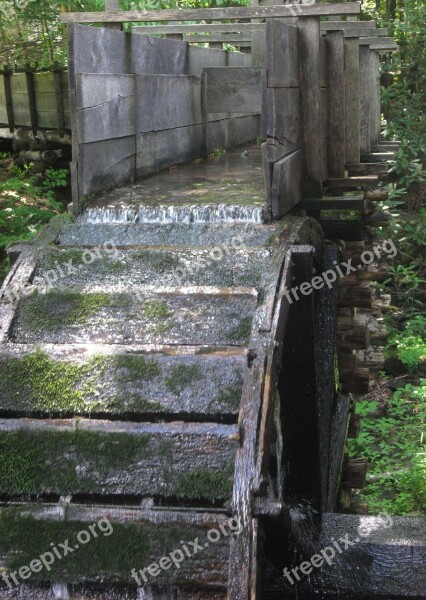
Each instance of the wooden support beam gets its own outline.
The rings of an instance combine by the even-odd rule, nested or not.
[[[12,70],[10,67],[6,66],[3,71],[4,90],[5,92],[6,106],[8,121],[9,131],[13,134],[15,126],[13,104],[13,99],[11,87],[11,82]]]
[[[382,163],[370,163],[367,162],[363,163],[352,163],[346,165],[349,175],[364,175],[368,174],[381,175],[387,174],[389,169],[386,164]]]
[[[338,31],[327,32],[326,40],[327,77],[328,117],[328,176],[334,178],[345,177],[345,87],[344,42],[343,33]]]
[[[370,146],[377,145],[380,139],[381,127],[381,109],[380,86],[380,59],[378,53],[370,49],[369,68],[369,82],[370,104]]]
[[[359,52],[360,62],[360,153],[366,153],[370,152],[370,101],[369,78],[369,69],[370,51],[368,46],[360,46]]]
[[[304,17],[299,19],[299,51],[300,73],[301,112],[302,124],[303,173],[308,180],[311,193],[317,193],[321,195],[323,182],[322,171],[322,141],[319,126],[321,122],[321,100],[320,61],[320,26],[318,17]]]
[[[105,0],[105,12],[116,11],[120,11],[120,0]],[[102,21],[102,25],[104,28],[121,31],[122,30],[122,26],[121,22],[111,22],[107,19],[108,20]]]
[[[29,64],[28,66],[27,64],[25,73],[26,81],[28,102],[29,108],[31,127],[35,136],[38,129],[38,121],[37,108],[35,87],[34,80],[34,74]]]
[[[374,35],[377,27],[376,21],[351,21],[331,20],[326,21],[321,21],[320,26],[321,31],[340,31],[362,29],[366,29],[371,30],[371,35]]]
[[[364,193],[358,193],[360,194],[349,195],[341,197],[335,197],[331,196],[329,197],[304,199],[301,204],[301,207],[306,210],[350,210],[363,212],[365,209],[365,204]]]
[[[221,33],[240,33],[258,31],[265,31],[266,27],[265,23],[242,23],[236,22],[234,23],[221,23],[207,24],[203,23],[195,24],[181,24],[138,26],[132,27],[132,32],[150,35],[164,34],[168,35],[173,34],[188,34],[192,33],[200,35],[210,33],[216,34]]]
[[[246,46],[251,46],[251,36],[248,34],[213,34],[209,35],[186,35],[182,38],[186,41],[190,43],[200,43],[219,44],[227,43],[238,46],[243,44]]]
[[[379,37],[373,36],[375,37],[368,37],[360,39],[360,44],[363,45],[382,45],[386,47],[390,45],[394,45],[397,46],[394,40],[394,38],[390,37]]]
[[[62,70],[57,62],[53,68],[55,91],[57,116],[59,133],[61,137],[65,134],[66,127],[65,114],[65,100],[62,88]]]
[[[296,5],[297,9],[292,5],[243,7],[193,9],[172,9],[159,11],[155,10],[151,11],[144,10],[126,11],[84,12],[77,12],[61,13],[60,20],[65,23],[106,23],[176,21],[238,19],[263,18],[273,17],[278,18],[297,16],[295,17],[360,14],[362,5],[358,2],[346,2],[335,4],[331,3],[307,5]]]
[[[359,40],[356,38],[346,38],[344,42],[344,64],[345,86],[345,154],[346,162],[351,163],[360,163],[360,70],[359,61]]]

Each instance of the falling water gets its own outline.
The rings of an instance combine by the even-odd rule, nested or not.
[[[149,206],[141,204],[137,206],[112,206],[88,208],[79,218],[79,223],[90,223],[94,224],[105,223],[216,223],[224,222],[231,223],[239,222],[254,223],[264,223],[266,214],[263,206],[256,206],[228,205],[223,204],[211,205],[165,205]]]
[[[55,599],[60,600],[69,600],[70,596],[69,595],[68,588],[67,584],[61,583],[53,583],[52,586],[52,591]]]

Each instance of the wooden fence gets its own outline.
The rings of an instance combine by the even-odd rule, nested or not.
[[[71,121],[68,94],[68,77],[66,69],[58,66],[48,70],[40,71],[29,67],[22,69],[12,69],[6,66],[0,72],[0,126],[8,127],[12,133],[15,128],[31,128],[35,133],[39,130],[57,130],[61,133],[71,130]]]

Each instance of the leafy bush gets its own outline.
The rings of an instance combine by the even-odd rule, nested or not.
[[[424,445],[426,441],[426,379],[421,379],[418,385],[408,384],[394,392],[393,396],[381,408],[382,416],[376,417],[380,404],[376,401],[363,400],[356,404],[356,413],[363,415],[359,437],[350,441],[351,456],[368,458],[369,463],[369,475],[367,484],[361,495],[367,500],[371,512],[379,512],[385,510],[392,514],[426,514],[426,454]]]
[[[7,272],[9,265],[5,250],[12,243],[29,240],[36,234],[40,227],[47,223],[53,216],[61,211],[61,205],[51,197],[44,196],[39,188],[35,187],[30,180],[26,181],[20,178],[12,178],[7,181],[0,183],[0,280]]]

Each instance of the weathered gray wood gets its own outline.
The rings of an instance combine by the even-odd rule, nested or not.
[[[230,113],[234,112],[245,113],[249,113],[260,112],[262,107],[262,72],[260,68],[250,67],[227,67],[225,68],[211,68],[205,69],[207,76],[207,111],[210,113]]]
[[[327,86],[328,108],[328,173],[329,177],[345,177],[345,89],[344,64],[344,43],[343,32],[328,32],[326,37],[327,49]]]
[[[9,471],[4,469],[0,475],[2,494],[12,495],[49,493],[58,494],[123,494],[191,498],[193,494],[201,493],[199,500],[213,501],[231,495],[234,457],[237,447],[236,437],[237,426],[231,425],[172,423],[166,424],[139,424],[116,421],[74,420],[56,420],[9,419],[0,425],[0,441],[4,455],[8,457]],[[24,454],[38,450],[37,462],[33,467],[42,470],[44,477],[37,483],[21,483],[21,487],[9,479],[13,468],[13,455],[17,445]],[[192,471],[194,478],[199,470],[223,475],[222,491],[214,483],[208,493],[194,491],[185,481]],[[85,465],[84,474],[76,475],[81,463]],[[109,452],[108,448],[116,448],[115,457]],[[93,453],[86,451],[92,445]]]
[[[384,163],[375,163],[364,162],[362,163],[351,163],[347,165],[348,175],[354,175],[369,174],[384,175],[389,172],[389,167]]]
[[[142,133],[137,135],[136,140],[137,149],[136,158],[136,177],[144,177],[157,171],[174,165],[183,163],[203,155],[202,130],[201,124],[162,131]],[[208,127],[207,155],[217,148],[226,149],[255,140],[259,132],[259,116],[253,115],[213,121],[209,120]]]
[[[210,33],[223,33],[227,32],[232,33],[242,32],[265,31],[266,25],[263,23],[237,23],[223,23],[207,24],[203,23],[193,24],[175,24],[161,25],[139,26],[135,26],[132,28],[132,32],[148,35],[159,34],[178,34],[195,33],[199,34]]]
[[[265,31],[266,25],[260,22],[243,23],[220,23],[208,24],[200,22],[196,24],[171,24],[163,25],[133,26],[132,32],[148,35],[166,34],[205,33],[229,32],[231,33],[242,32]],[[381,35],[383,31],[387,31],[387,29],[376,29],[376,21],[343,21],[323,21],[320,25],[321,31],[341,30],[354,32],[359,31],[363,32],[368,31],[370,36]]]
[[[64,134],[66,129],[67,125],[65,110],[65,103],[68,96],[68,88],[64,89],[63,82],[62,73],[60,69],[56,68],[53,72],[55,94],[56,98],[57,126],[60,131],[60,135]]]
[[[136,75],[136,97],[137,101],[136,128],[137,133],[177,128],[201,123],[202,119],[201,110],[201,87],[199,78],[192,76],[150,75]]]
[[[299,87],[299,63],[298,40],[298,29],[285,23],[272,19],[268,19],[266,25],[266,62],[268,77],[268,88],[278,88]]]
[[[377,145],[380,139],[381,127],[381,113],[380,90],[380,59],[378,53],[370,49],[369,68],[369,81],[370,103],[370,147],[373,145]]]
[[[321,89],[321,127],[318,133],[320,134],[322,140],[327,140],[328,134],[328,92],[326,86]]]
[[[78,138],[81,144],[130,136],[136,134],[136,108],[135,81],[133,75],[105,74],[77,74],[76,79],[77,112],[78,126]]]
[[[119,11],[120,9],[120,0],[105,0],[105,11]],[[110,23],[106,22],[102,24],[104,28],[121,31],[122,27],[121,23]]]
[[[265,31],[260,31],[256,30],[251,33],[251,46],[252,66],[266,67],[266,40]]]
[[[36,98],[36,93],[34,79],[34,74],[29,65],[27,65],[25,74],[26,78],[27,91],[29,108],[31,127],[34,134],[36,135],[38,127],[37,103]]]
[[[267,93],[267,136],[274,139],[268,141],[276,147],[280,147],[280,155],[273,158],[270,156],[269,160],[274,161],[292,152],[300,147],[301,139],[300,106],[300,96],[298,88],[268,88]],[[267,153],[273,148],[267,148]]]
[[[331,547],[330,540],[345,537],[353,543],[346,550],[342,545],[342,553],[337,552],[330,566],[326,565],[319,569],[314,569],[310,577],[312,588],[320,593],[333,591],[354,597],[370,598],[376,600],[393,598],[420,598],[424,595],[425,581],[424,565],[426,560],[426,519],[417,517],[398,517],[383,513],[378,516],[362,515],[324,514],[323,519],[321,537],[317,548]],[[397,564],[397,568],[389,567]]]
[[[7,116],[7,120],[9,127],[10,132],[14,131],[15,122],[15,118],[13,104],[13,100],[11,84],[11,70],[5,67],[3,76],[4,88],[5,99]]]
[[[126,38],[123,32],[108,30],[104,28],[90,28],[86,26],[71,23],[68,28],[68,61],[70,90],[75,90],[75,73],[115,73],[120,74],[131,73],[129,55],[126,45]]]
[[[272,200],[272,210],[274,218],[279,219],[289,212],[300,201],[301,195],[301,150],[297,151],[285,157],[273,165],[273,176],[271,190]]]
[[[340,395],[330,424],[330,442],[328,487],[327,502],[325,508],[327,512],[336,511],[338,502],[338,495],[340,487],[340,480],[343,462],[344,448],[347,435],[350,413],[351,397],[346,395]]]
[[[360,62],[360,153],[366,153],[370,152],[370,92],[369,88],[370,82],[369,76],[370,70],[369,62],[370,58],[370,51],[368,46],[360,46],[359,50]]]
[[[321,37],[320,40],[320,82],[321,88],[327,88],[327,48],[326,41],[325,37]]]
[[[338,31],[350,29],[363,29],[376,30],[377,25],[375,21],[346,21],[331,19],[321,22],[320,27],[322,31]],[[372,35],[375,33],[372,31]]]
[[[386,47],[390,45],[393,46],[394,44],[397,48],[397,45],[392,37],[370,37],[366,38],[361,38],[360,41],[360,45],[369,45],[373,44],[377,46],[382,46],[382,45]]]
[[[304,170],[311,186],[320,193],[322,187],[322,156],[321,139],[318,133],[318,125],[321,121],[321,97],[320,90],[321,86],[320,73],[320,38],[319,19],[315,17],[302,17],[299,21],[299,50],[300,72],[300,83],[303,150],[302,154],[304,163]]]
[[[370,44],[370,50],[373,50],[385,53],[391,52],[399,50],[399,46],[395,43],[383,44],[379,42],[379,43]]]
[[[105,596],[113,600],[136,600],[137,595],[135,579],[131,575],[132,569],[145,569],[152,563],[158,563],[160,558],[181,547],[180,540],[189,541],[198,538],[202,545],[203,550],[181,564],[179,569],[173,568],[152,579],[146,569],[145,574],[149,583],[161,586],[158,595],[151,595],[150,586],[146,589],[149,597],[158,600],[177,598],[184,600],[216,600],[221,597],[210,596],[204,589],[211,587],[219,592],[226,590],[229,546],[232,535],[228,522],[230,517],[221,513],[162,510],[146,510],[133,507],[91,506],[72,504],[65,506],[61,504],[24,505],[3,509],[0,513],[1,526],[4,531],[8,525],[23,520],[30,523],[35,537],[54,539],[55,543],[88,529],[89,525],[103,520],[111,523],[113,533],[106,537],[97,531],[99,537],[86,546],[86,550],[80,548],[79,552],[88,552],[87,563],[81,560],[81,572],[71,578],[74,582],[82,584],[82,595],[77,594],[78,586],[70,586],[76,593],[70,596],[72,600],[97,600]],[[22,564],[28,564],[33,557],[27,541],[21,534],[11,548],[5,548],[7,541],[3,539],[1,568],[5,565],[4,559],[12,557],[10,552],[18,548],[22,556]],[[124,540],[135,540],[126,548],[117,564],[111,545],[115,534]],[[54,577],[63,576],[65,580],[69,579],[69,559],[56,564]],[[209,529],[216,529],[220,534],[218,542],[204,547]],[[179,585],[178,595],[160,595],[163,584],[168,586]],[[203,591],[191,597],[181,596],[182,587],[194,588]],[[21,595],[19,588],[14,587],[12,598],[16,600],[33,600],[32,596]],[[44,581],[54,578],[46,571],[40,574]],[[90,589],[89,582],[102,584],[106,587]],[[99,555],[93,552],[93,545],[103,547]],[[59,597],[51,591],[46,600]],[[235,520],[232,525],[237,532],[239,524]],[[114,583],[121,584],[116,595]],[[34,596],[34,600],[45,600],[43,596]],[[97,561],[98,568],[93,569],[93,560]],[[24,524],[20,523],[19,531],[25,530]],[[221,524],[228,535],[222,534]]]
[[[133,180],[135,175],[136,146],[135,135],[131,136],[79,145],[79,160],[78,164],[79,188],[80,197],[89,194],[98,192],[109,187],[117,186]]]
[[[208,35],[196,34],[192,34],[184,35],[183,39],[189,43],[200,43],[219,44],[228,43],[237,46],[245,45],[246,46],[251,46],[251,37],[250,33],[246,34],[229,34],[213,33]]]
[[[226,65],[227,53],[222,50],[210,48],[205,48],[189,45],[187,45],[187,60],[185,74],[190,75],[194,75],[200,77],[204,69],[208,67],[225,67]],[[234,53],[237,54],[235,60],[245,61],[247,59],[242,57],[241,53]],[[239,63],[233,66],[240,66]]]
[[[345,73],[345,153],[346,163],[356,163],[360,162],[360,76],[359,49],[359,41],[355,38],[345,39],[345,53],[344,57]]]
[[[68,23],[102,23],[109,22],[113,23],[146,21],[147,22],[170,21],[177,21],[237,19],[303,16],[316,16],[346,14],[358,14],[362,11],[359,2],[348,2],[335,5],[330,3],[309,5],[300,5],[297,10],[296,15],[293,7],[288,5],[276,6],[240,7],[196,9],[174,9],[159,11],[148,11],[144,10],[134,11],[107,12],[61,13],[61,22]]]
[[[126,38],[127,49],[125,51],[129,57],[129,63],[128,70],[123,73],[148,74],[158,74],[181,75],[187,74],[188,60],[188,46],[187,42],[161,38],[135,35],[130,35],[130,39]]]
[[[363,211],[365,207],[364,191],[356,194],[339,197],[331,196],[320,198],[311,198],[303,199],[302,204],[303,208],[307,210],[350,210]]]
[[[247,66],[245,67],[254,66],[258,66],[260,65],[253,64],[252,59],[252,55],[247,53],[239,52],[226,52],[226,66]],[[265,63],[260,66],[265,67]]]

